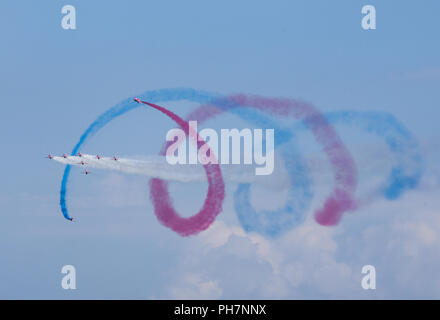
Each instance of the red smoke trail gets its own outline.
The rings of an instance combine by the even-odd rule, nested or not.
[[[157,217],[162,224],[170,228],[183,236],[187,236],[195,234],[207,229],[221,211],[224,198],[224,184],[220,168],[218,164],[208,164],[202,166],[204,167],[209,185],[206,198],[202,208],[198,213],[188,218],[181,218],[174,208],[168,190],[168,185],[166,181],[156,178],[152,179],[150,183],[150,197],[153,203]],[[177,115],[163,107],[144,101],[139,101],[158,110],[166,115],[176,122],[187,135],[189,134],[189,124]],[[204,143],[203,139],[195,132],[197,139],[197,148],[199,149]],[[168,142],[160,154],[165,155],[166,149],[173,142]],[[209,149],[209,153],[212,154],[212,150]]]
[[[221,98],[211,104],[202,106],[192,112],[188,119],[192,119],[202,121],[215,116],[229,109],[239,107],[250,107],[270,113],[277,116],[292,116],[299,120],[304,121],[307,126],[312,132],[318,143],[320,143],[332,166],[335,180],[335,186],[333,190],[326,200],[322,208],[318,209],[315,213],[315,219],[319,224],[328,226],[335,225],[339,222],[344,212],[355,209],[356,203],[354,196],[357,185],[357,174],[355,164],[349,152],[336,132],[323,115],[313,106],[307,103],[288,99],[267,98],[258,96],[249,96],[240,94],[231,96],[227,98]]]

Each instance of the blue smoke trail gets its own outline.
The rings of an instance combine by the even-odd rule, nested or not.
[[[313,193],[311,190],[311,180],[308,174],[308,168],[295,146],[295,137],[292,132],[282,128],[268,117],[261,112],[254,109],[243,107],[245,108],[233,108],[231,112],[255,124],[260,128],[273,128],[276,133],[275,138],[275,149],[289,141],[289,145],[282,149],[282,153],[285,164],[290,180],[290,186],[288,195],[288,199],[284,207],[276,210],[264,210],[257,212],[252,206],[250,202],[250,184],[240,184],[237,189],[234,195],[234,207],[241,225],[248,232],[256,232],[269,237],[275,237],[280,235],[294,227],[302,223],[305,219],[305,215],[313,197]]]
[[[83,145],[101,129],[114,119],[132,110],[139,108],[143,106],[133,101],[132,98],[128,98],[118,104],[102,114],[86,129],[73,149],[71,154],[74,155],[78,153]],[[214,94],[202,91],[197,91],[193,89],[181,88],[182,89],[167,89],[148,91],[139,96],[142,100],[147,100],[154,103],[164,101],[188,100],[202,103],[206,103],[213,99]],[[60,206],[64,217],[69,220],[72,220],[69,214],[66,201],[67,186],[70,174],[71,166],[67,165],[64,172],[61,184],[60,195]]]
[[[418,148],[417,143],[408,130],[393,116],[384,112],[365,112],[344,111],[324,114],[330,124],[338,124],[351,125],[370,133],[375,134],[383,139],[391,151],[396,154],[397,164],[393,166],[384,186],[381,191],[386,199],[393,200],[399,198],[405,191],[416,187],[423,173],[423,161]],[[304,218],[304,213],[313,195],[309,189],[310,181],[307,173],[307,167],[295,149],[291,148],[283,152],[283,159],[296,159],[296,161],[286,161],[286,166],[290,175],[292,187],[289,191],[289,199],[285,207],[279,210],[271,211],[256,212],[250,204],[250,184],[240,184],[234,196],[235,209],[242,226],[248,232],[252,231],[273,237],[278,235],[302,222]],[[297,129],[308,129],[303,122],[299,122],[291,131],[280,128],[259,112],[246,108],[235,109],[231,111],[238,114],[243,118],[249,120],[264,128],[276,128],[276,147],[290,140],[294,141],[294,134]],[[296,203],[291,203],[294,198],[298,199]]]
[[[336,125],[340,124],[345,125],[350,125],[376,135],[384,140],[391,152],[395,153],[397,163],[392,168],[381,191],[386,199],[391,200],[399,199],[406,190],[414,189],[418,184],[422,176],[424,169],[424,163],[416,141],[405,127],[391,114],[384,112],[339,111],[324,114],[331,124]],[[306,126],[300,122],[294,130],[307,130]]]
[[[342,123],[357,126],[368,132],[373,133],[383,138],[387,144],[390,150],[396,154],[397,165],[393,167],[386,181],[387,181],[383,191],[384,195],[387,199],[392,200],[399,198],[406,190],[414,189],[418,184],[423,173],[423,161],[417,143],[410,133],[395,117],[388,113],[380,112],[362,112],[347,111],[343,112],[331,113],[327,115],[330,123]]]
[[[278,235],[303,221],[305,212],[311,200],[310,182],[305,165],[293,144],[288,150],[283,152],[286,160],[286,166],[290,175],[291,187],[289,191],[289,199],[285,208],[274,211],[266,211],[257,214],[250,204],[249,200],[250,184],[241,184],[235,194],[236,208],[240,222],[245,230],[258,232],[270,236]],[[272,121],[256,110],[237,108],[232,108],[224,102],[219,102],[217,94],[183,88],[181,89],[166,89],[154,91],[148,91],[139,96],[140,99],[152,102],[186,100],[206,104],[215,100],[212,104],[225,110],[235,113],[244,119],[252,121],[262,128],[274,128],[277,133],[275,143],[276,147],[290,140],[293,142],[293,135],[284,129],[280,128]],[[72,155],[77,154],[82,146],[102,128],[114,119],[141,106],[129,98],[105,112],[92,123],[82,135],[72,151]],[[71,220],[66,203],[67,186],[71,168],[68,164],[65,169],[61,185],[60,196],[60,204],[63,215],[66,219]]]
[[[291,142],[282,152],[290,178],[289,198],[284,208],[273,211],[262,211],[257,213],[250,203],[250,184],[240,184],[234,195],[235,207],[240,222],[244,230],[256,232],[273,237],[282,233],[303,221],[305,213],[313,196],[310,186],[311,182],[308,173],[307,166],[295,148],[295,131],[307,129],[304,123],[299,123],[291,130],[283,129],[262,112],[245,106],[232,106],[218,99],[219,95],[187,88],[148,91],[139,96],[142,100],[153,102],[187,100],[205,104],[210,103],[222,109],[236,114],[243,119],[250,121],[262,128],[274,128],[276,132],[275,147],[277,148],[287,142]],[[381,112],[346,112],[326,113],[327,120],[333,124],[345,124],[354,125],[368,132],[373,133],[383,138],[392,152],[396,154],[398,163],[392,169],[389,175],[385,186],[382,191],[387,199],[396,199],[402,195],[405,190],[412,189],[416,187],[423,173],[423,162],[415,141],[406,128],[402,125],[390,114]],[[83,145],[101,129],[114,119],[130,111],[143,106],[129,99],[124,100],[101,115],[92,123],[82,135],[72,151],[72,155],[78,153]],[[62,178],[60,194],[60,204],[63,215],[66,219],[71,220],[66,203],[67,186],[71,168],[68,164]]]
[[[391,151],[396,154],[397,164],[393,166],[384,186],[381,191],[386,199],[393,200],[399,198],[406,190],[415,189],[423,173],[423,161],[418,148],[417,143],[408,130],[393,116],[384,112],[365,112],[343,111],[324,114],[328,121],[333,125],[340,124],[355,126],[369,133],[375,134],[383,139]],[[290,175],[292,187],[289,191],[289,200],[284,208],[274,211],[265,211],[257,213],[250,204],[250,184],[240,184],[234,196],[235,209],[241,224],[246,231],[252,231],[273,237],[278,235],[302,222],[304,218],[304,214],[313,195],[309,189],[310,181],[307,173],[307,167],[295,149],[291,148],[283,152],[283,159],[296,159],[296,161],[286,161],[286,166]],[[299,122],[291,131],[282,129],[254,110],[234,108],[232,112],[237,113],[244,119],[248,119],[264,128],[276,128],[276,147],[290,140],[294,141],[294,132],[300,129],[308,129],[304,122]],[[292,203],[292,199],[297,199],[296,203]]]

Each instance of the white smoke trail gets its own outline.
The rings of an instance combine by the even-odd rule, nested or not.
[[[170,165],[163,156],[156,155],[146,156],[138,159],[118,158],[116,161],[108,157],[102,157],[99,159],[93,155],[84,154],[82,157],[76,156],[67,156],[67,158],[54,155],[53,160],[61,163],[92,169],[117,171],[129,174],[144,175],[153,178],[158,178],[171,181],[184,182],[202,182],[206,181],[206,175],[202,165]],[[271,175],[263,176],[259,176],[255,175],[255,166],[251,165],[220,165],[223,177],[226,182],[235,183],[254,183],[277,190],[290,187],[289,177],[283,162],[282,157],[275,157],[275,170]],[[392,161],[389,157],[385,157],[384,150],[375,146],[364,145],[355,154],[359,155],[356,160],[361,176],[372,177],[377,176],[378,172],[382,177]],[[323,154],[315,153],[305,156],[305,160],[307,167],[314,179],[322,185],[332,184],[332,175],[326,159]],[[379,151],[382,156],[376,157]],[[83,160],[84,165],[80,164]]]
[[[153,178],[158,178],[171,181],[186,182],[203,182],[207,179],[203,166],[199,164],[195,165],[191,165],[187,164],[183,165],[178,164],[174,165],[169,164],[163,156],[150,156],[142,158],[142,160],[123,158],[114,159],[107,157],[102,157],[99,159],[95,156],[85,154],[81,156],[69,156],[65,157],[54,156],[53,160],[61,163],[88,168],[116,171],[130,174],[143,175]],[[284,188],[289,185],[289,181],[281,171],[278,174],[274,172],[271,176],[259,176],[255,175],[255,167],[251,165],[220,165],[223,177],[226,182],[239,183],[259,183],[272,188]]]

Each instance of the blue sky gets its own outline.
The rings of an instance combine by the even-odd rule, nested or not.
[[[2,155],[0,194],[1,223],[0,228],[0,298],[7,298],[256,298],[440,298],[440,286],[436,272],[440,264],[440,256],[437,249],[440,238],[439,202],[438,137],[440,54],[438,15],[440,3],[426,0],[423,5],[415,1],[277,1],[271,2],[239,1],[113,1],[2,1],[0,5],[2,116],[0,120]],[[182,238],[158,223],[148,198],[148,184],[146,178],[103,172],[85,178],[75,169],[70,182],[69,206],[78,223],[73,225],[62,218],[58,196],[63,167],[42,158],[49,153],[60,154],[71,150],[81,134],[98,115],[125,98],[150,90],[174,87],[187,87],[228,94],[239,92],[306,99],[325,112],[343,110],[390,112],[403,123],[422,146],[428,167],[419,188],[392,202],[381,199],[349,216],[336,228],[322,228],[309,219],[300,227],[279,239],[272,240],[242,233],[233,208],[233,185],[227,192],[224,211],[211,229],[197,237]],[[137,110],[112,123],[87,144],[83,152],[134,156],[158,154],[166,132],[175,125],[159,114]],[[201,184],[192,189],[178,185],[171,186],[176,206],[188,215],[200,206],[206,185]],[[365,264],[377,265],[378,289],[372,293],[360,288],[360,269]],[[61,289],[61,266],[72,263],[77,269],[78,290],[68,291]],[[377,30],[367,31],[361,29],[361,7],[366,4],[376,5]],[[77,30],[63,30],[60,25],[62,5],[73,4],[77,11]],[[356,159],[373,155],[367,151],[357,154],[359,147],[347,128],[338,128]],[[180,102],[165,104],[174,111],[185,116],[196,104]],[[227,126],[230,119],[226,116],[214,125]],[[380,178],[383,170],[374,173]]]

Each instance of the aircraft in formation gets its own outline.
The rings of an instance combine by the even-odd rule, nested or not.
[[[49,155],[44,158],[52,159],[55,157],[51,154],[49,154]],[[64,153],[62,156],[63,158],[67,159],[68,155]],[[100,155],[96,155],[96,159],[100,160],[101,158],[101,156]],[[115,161],[116,161],[119,159],[115,156],[114,155],[112,159]],[[79,153],[76,155],[79,157],[83,157],[83,154]],[[84,164],[84,161],[81,161],[81,164]]]
[[[49,154],[49,155],[45,157],[51,160],[55,157],[51,154]],[[86,175],[90,174],[91,172],[87,170],[81,172]],[[79,164],[84,165],[88,164],[85,162],[87,161],[82,160],[81,161]],[[77,153],[77,156],[83,158],[83,154],[81,153]],[[62,157],[65,159],[67,159],[68,155],[67,154],[63,154]],[[117,161],[118,161],[118,158],[115,156],[113,156],[112,160]],[[101,159],[101,157],[100,155],[96,155],[96,159],[99,160]]]

